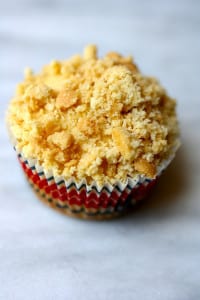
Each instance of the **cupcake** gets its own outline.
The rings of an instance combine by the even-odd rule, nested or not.
[[[39,74],[34,74],[29,68],[25,72],[25,80],[17,86],[16,96],[10,102],[7,114],[7,122],[12,144],[17,153],[19,161],[29,183],[40,199],[52,207],[68,215],[84,218],[104,219],[116,216],[130,209],[147,196],[162,172],[172,160],[180,143],[175,100],[169,97],[165,90],[155,78],[144,76],[139,70],[131,56],[124,57],[115,52],[110,52],[102,58],[98,58],[96,45],[89,45],[84,50],[83,55],[75,55],[64,61],[53,61],[44,67]]]

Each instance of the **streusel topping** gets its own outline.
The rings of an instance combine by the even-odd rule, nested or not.
[[[62,175],[66,179],[73,177],[78,181],[85,178],[89,184],[94,180],[101,185],[106,182],[113,183],[117,180],[125,181],[128,176],[133,177],[139,174],[143,174],[151,178],[156,176],[157,167],[162,160],[166,158],[177,141],[178,129],[175,108],[176,104],[175,100],[169,97],[164,89],[155,78],[142,75],[130,56],[124,57],[114,52],[107,53],[103,58],[98,58],[96,46],[90,45],[84,49],[84,55],[76,55],[65,61],[53,61],[44,67],[39,74],[34,74],[29,68],[25,72],[25,80],[18,85],[16,95],[9,105],[8,120],[10,129],[17,142],[16,147],[28,158],[35,158],[47,170],[53,170],[54,175]]]

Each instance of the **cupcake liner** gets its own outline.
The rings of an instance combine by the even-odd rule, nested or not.
[[[53,176],[52,172],[46,172],[41,166],[37,164],[36,160],[25,158],[22,153],[18,153],[18,158],[22,168],[30,184],[40,199],[51,206],[64,213],[70,215],[83,218],[95,218],[100,219],[113,217],[123,213],[130,207],[134,205],[147,196],[149,192],[154,185],[157,178],[152,180],[143,176],[139,176],[135,179],[128,178],[126,183],[116,182],[115,185],[106,184],[100,188],[95,182],[89,186],[84,179],[80,182],[78,182],[73,178],[67,181],[62,177]]]
[[[17,149],[17,143],[13,141],[12,134],[11,139],[14,145],[19,161],[28,181],[38,197],[38,198],[50,206],[63,213],[71,216],[89,219],[103,219],[112,218],[124,213],[149,195],[149,193],[155,184],[158,178],[164,170],[174,158],[176,151],[180,147],[180,143],[178,140],[171,152],[172,154],[158,166],[156,179],[151,179],[143,175],[139,175],[134,178],[127,178],[126,182],[124,183],[117,181],[112,185],[108,183],[100,186],[95,182],[89,185],[85,179],[79,182],[78,182],[73,178],[66,180],[61,176],[54,176],[53,171],[47,171],[40,165],[38,163],[36,159],[27,158]]]

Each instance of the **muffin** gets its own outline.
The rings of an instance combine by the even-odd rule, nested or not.
[[[77,217],[101,219],[117,216],[130,209],[147,196],[162,172],[172,160],[180,144],[175,100],[169,97],[165,90],[155,78],[144,76],[139,70],[131,56],[125,57],[115,52],[110,52],[102,58],[97,58],[97,49],[95,45],[89,45],[84,50],[83,55],[75,55],[64,61],[53,61],[44,67],[39,74],[35,74],[29,69],[25,69],[25,80],[17,86],[16,96],[10,102],[7,114],[7,123],[12,143],[17,153],[19,161],[30,184],[40,199],[54,208],[66,214]]]

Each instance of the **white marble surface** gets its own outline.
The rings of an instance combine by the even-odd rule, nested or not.
[[[199,86],[200,74],[199,58],[200,50],[200,2],[187,0],[149,1],[53,1],[40,0],[34,1],[21,0],[17,1],[8,0],[0,3],[0,139],[0,299],[10,300],[37,299],[71,299],[92,299],[193,300],[200,299],[200,153],[200,136],[199,132],[200,124]],[[53,58],[63,58],[80,51],[84,45],[92,42],[100,45],[100,55],[112,49],[118,50],[124,54],[133,54],[143,72],[157,76],[172,95],[178,99],[178,110],[181,126],[183,145],[176,159],[163,176],[149,201],[133,213],[121,219],[105,222],[82,221],[65,217],[47,208],[36,199],[25,182],[16,160],[14,152],[9,144],[4,124],[4,114],[17,82],[22,79],[22,69],[28,65],[38,70],[43,63],[48,62]]]

